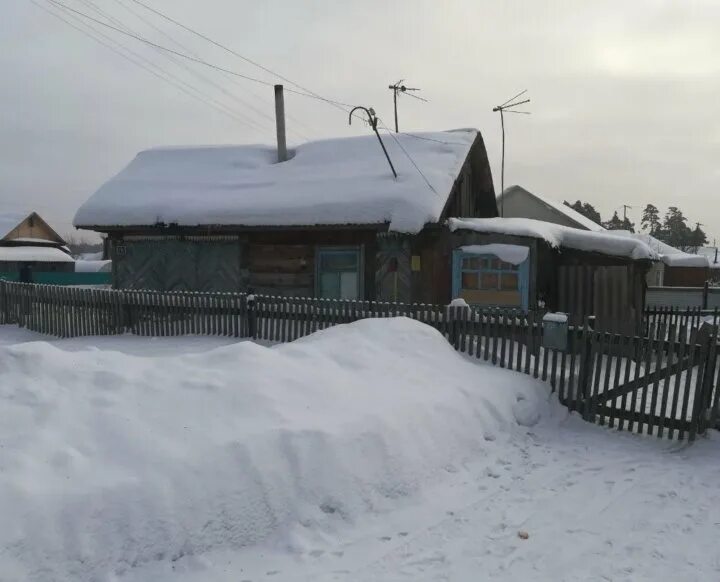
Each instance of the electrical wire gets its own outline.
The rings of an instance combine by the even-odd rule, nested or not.
[[[47,1],[79,16],[95,23],[148,45],[213,69],[224,72],[243,79],[268,86],[274,86],[274,83],[270,82],[234,71],[211,63],[202,59],[193,57],[189,55],[151,41],[139,35],[125,31],[117,27],[97,19],[81,11],[79,11],[57,0],[47,0]],[[293,90],[285,87],[285,91],[302,96],[319,100],[330,104],[347,108],[352,107],[348,104],[330,99],[311,93]]]
[[[383,128],[392,138],[405,155],[409,160],[423,179],[429,188],[433,193],[438,194],[437,192],[425,175],[414,160],[401,143],[400,141],[390,129],[386,126],[382,120],[378,118],[378,120]]]
[[[259,109],[251,103],[232,93],[218,83],[208,77],[193,69],[172,55],[165,55],[178,65],[192,74],[196,77],[208,83],[233,100],[253,110],[260,116],[269,120],[274,124],[275,120],[272,116]],[[127,11],[148,26],[166,38],[176,46],[193,56],[198,57],[190,48],[176,40],[173,36],[163,30],[130,6],[123,0],[114,0]],[[310,139],[307,135],[289,126],[288,131],[293,133],[306,141]],[[287,118],[293,122],[293,124],[304,126],[308,131],[314,131],[288,113]],[[262,99],[247,89],[245,90],[257,99]],[[230,78],[233,82],[240,83],[239,79],[231,76]],[[92,3],[92,0],[81,0],[84,2],[88,2]],[[131,29],[128,30],[135,32]]]
[[[57,13],[52,11],[35,0],[30,0],[30,2],[40,9],[96,42],[122,58],[141,68],[152,75],[177,89],[192,98],[207,105],[238,122],[253,129],[258,129],[221,106],[217,105],[197,94],[187,89],[172,79],[154,70],[149,66],[142,62],[141,57],[126,47],[118,43],[113,39],[91,28],[94,32],[90,32],[73,23]],[[135,56],[130,56],[109,43],[114,43],[128,53]]]
[[[175,58],[171,55],[158,51],[158,53],[190,74],[214,85],[228,96],[232,98],[235,96],[224,90],[224,88],[216,84],[211,80],[190,68],[186,63]],[[100,8],[91,0],[78,0],[126,31],[135,32],[123,22]],[[221,102],[214,100],[218,105],[233,112],[233,114],[244,118],[247,122],[251,123],[256,130],[265,131],[272,131],[272,126],[262,125],[256,121],[251,119],[243,112],[237,112]],[[164,69],[158,64],[146,59],[146,61],[173,78],[180,83],[202,95],[202,92],[177,76]],[[213,100],[212,96],[205,94],[204,97]],[[92,26],[85,24],[89,26],[92,30]],[[259,115],[263,113],[258,111]]]
[[[205,35],[181,23],[158,10],[149,6],[140,0],[130,0],[166,20],[203,39],[217,47],[270,74],[280,79],[297,87],[306,93],[336,106],[347,107],[352,107],[349,105],[327,99],[274,71],[224,45]]]

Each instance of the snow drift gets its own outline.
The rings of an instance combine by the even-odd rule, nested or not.
[[[68,352],[41,341],[0,349],[0,510],[4,525],[0,533],[0,570],[6,580],[110,580],[138,566],[214,550],[244,547],[283,533],[296,526],[325,530],[337,520],[351,521],[365,512],[380,512],[445,475],[448,467],[483,455],[489,440],[511,439],[514,432],[537,422],[549,404],[546,386],[523,376],[483,365],[459,356],[435,330],[409,319],[363,321],[326,330],[290,344],[267,348],[248,342],[217,348],[205,353],[168,357],[140,357],[100,350]]]

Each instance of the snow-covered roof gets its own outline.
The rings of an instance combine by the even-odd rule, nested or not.
[[[518,218],[449,218],[448,225],[451,230],[470,230],[489,233],[495,233],[535,238],[543,240],[554,248],[567,248],[639,260],[644,259],[657,260],[657,253],[641,240],[631,237],[616,236],[608,231],[598,232],[583,230],[532,219]]]
[[[6,213],[0,213],[0,239],[4,238],[24,220],[32,213],[30,212],[8,212]]]
[[[617,236],[634,238],[642,241],[657,253],[661,261],[668,266],[697,267],[708,267],[709,263],[707,257],[701,255],[686,253],[669,245],[646,233],[632,233],[628,231],[620,230],[607,231]]]
[[[500,200],[503,196],[507,196],[517,194],[524,194],[533,197],[555,211],[563,215],[572,221],[578,224],[578,226],[594,232],[602,232],[606,230],[604,227],[588,218],[562,202],[547,197],[527,190],[517,185],[514,185],[507,188],[498,198]]]
[[[22,262],[27,261],[32,262],[36,261],[41,262],[74,262],[74,258],[67,254],[57,247],[33,246],[0,246],[0,261],[5,262]]]
[[[706,257],[708,261],[710,268],[715,269],[720,269],[720,253],[716,252],[716,247],[702,247],[698,249],[697,254]],[[718,262],[715,262],[717,257]]]
[[[477,130],[466,130],[394,136],[433,186],[434,192],[392,137],[384,134],[383,139],[398,174],[394,179],[375,135],[308,142],[297,147],[289,161],[276,163],[276,147],[253,145],[203,147],[160,148],[142,152],[120,173],[102,186],[77,212],[73,224],[82,227],[147,226],[159,223],[186,225],[291,226],[390,223],[391,231],[418,232],[426,223],[438,221],[456,179],[478,134]]]

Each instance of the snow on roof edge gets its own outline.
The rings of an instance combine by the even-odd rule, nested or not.
[[[595,232],[573,228],[533,219],[517,218],[450,218],[447,225],[451,231],[464,230],[529,237],[543,240],[554,248],[568,248],[614,256],[629,258],[633,260],[656,260],[658,256],[649,246],[642,241],[634,238],[624,237],[619,237],[608,232]]]
[[[73,223],[78,228],[100,229],[110,227],[173,224],[184,226],[296,227],[388,224],[391,231],[412,233],[420,231],[426,224],[438,222],[459,173],[480,133],[474,129],[398,134],[401,146],[388,139],[383,140],[400,177],[394,180],[374,135],[309,141],[296,147],[296,157],[279,165],[274,160],[275,146],[216,146],[160,147],[140,152],[129,165],[103,185],[77,211]],[[404,154],[408,152],[423,171],[424,179]],[[434,186],[428,187],[425,178]]]

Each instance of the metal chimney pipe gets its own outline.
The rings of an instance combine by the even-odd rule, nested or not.
[[[287,151],[285,123],[284,100],[283,85],[278,84],[274,86],[276,119],[277,137],[278,162],[285,162],[288,158]]]

